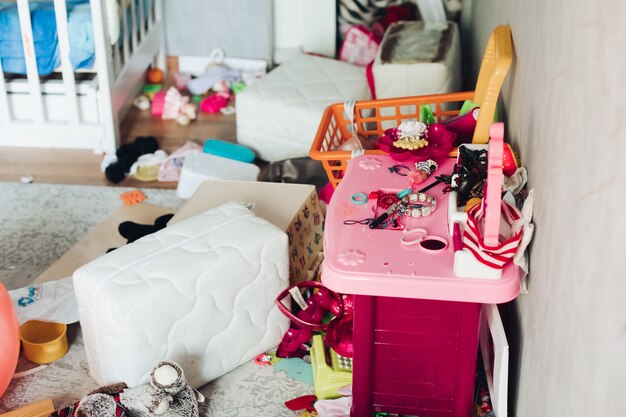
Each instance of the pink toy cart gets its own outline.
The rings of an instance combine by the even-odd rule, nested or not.
[[[385,210],[378,207],[376,199],[364,201],[371,191],[396,193],[408,187],[407,178],[389,171],[397,162],[385,155],[362,155],[352,160],[329,205],[324,239],[325,257],[322,272],[322,282],[333,291],[355,295],[354,304],[353,417],[369,417],[380,411],[426,417],[470,417],[478,343],[479,316],[482,303],[498,304],[514,299],[519,293],[519,272],[513,264],[506,265],[499,280],[458,277],[453,270],[455,249],[449,231],[447,206],[449,196],[442,193],[443,183],[426,192],[435,199],[437,207],[429,217],[402,217],[401,224],[383,229],[371,229],[368,225],[355,222],[376,217]],[[440,162],[437,174],[451,174],[454,163],[454,159],[446,159]],[[424,182],[425,186],[435,181],[432,176]],[[406,232],[420,227],[424,232]]]

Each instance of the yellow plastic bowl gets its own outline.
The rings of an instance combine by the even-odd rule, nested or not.
[[[67,328],[66,324],[38,321],[34,319],[23,324],[20,328],[20,335],[25,357],[30,361],[41,364],[47,364],[55,361],[64,356],[68,349],[67,333]]]

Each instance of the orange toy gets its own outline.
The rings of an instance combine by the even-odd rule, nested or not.
[[[161,84],[164,78],[164,74],[163,71],[157,68],[152,68],[147,71],[146,77],[147,76],[148,83],[155,84]]]
[[[132,205],[137,204],[143,202],[146,198],[145,194],[140,190],[130,190],[132,191],[128,191],[121,194],[120,195],[121,200],[123,201],[125,205]]]

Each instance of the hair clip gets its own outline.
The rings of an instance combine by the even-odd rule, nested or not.
[[[434,160],[430,159],[429,160],[418,162],[415,164],[415,168],[420,171],[424,171],[428,176],[438,169],[438,165]]]
[[[394,165],[390,167],[388,167],[388,169],[390,173],[394,173],[403,176],[407,176],[407,174],[411,170],[409,167],[402,165]],[[407,171],[407,173],[405,173],[400,172],[401,169],[403,169]]]

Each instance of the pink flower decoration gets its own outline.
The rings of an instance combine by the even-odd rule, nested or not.
[[[378,169],[382,167],[382,163],[383,162],[378,159],[374,158],[365,158],[360,160],[359,164],[360,168],[367,170],[373,170]]]
[[[385,130],[384,134],[378,138],[378,147],[389,154],[393,159],[398,161],[419,162],[431,159],[438,159],[446,157],[451,150],[456,139],[456,134],[447,130],[445,126],[441,124],[432,124],[428,126],[428,139],[429,145],[425,147],[413,150],[408,150],[394,146],[392,143],[399,139],[399,133],[397,128],[392,128]]]
[[[365,254],[358,250],[348,250],[343,252],[338,255],[338,261],[344,265],[353,266],[357,266],[365,261]]]

